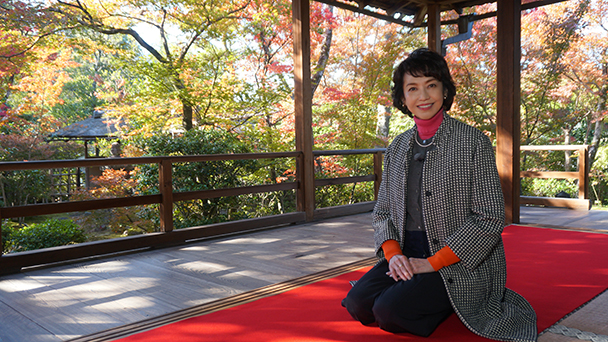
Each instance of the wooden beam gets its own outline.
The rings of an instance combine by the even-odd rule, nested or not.
[[[307,221],[313,220],[315,203],[314,174],[312,123],[312,88],[310,64],[310,5],[309,0],[293,0],[292,4],[293,38],[294,78],[294,98],[296,149],[303,153],[297,161],[297,174],[299,185],[297,200],[298,211],[305,211]]]
[[[363,202],[347,205],[331,207],[327,207],[318,209],[314,211],[315,220],[319,220],[331,218],[351,215],[363,213],[372,211],[375,205],[376,201],[371,201],[369,202]]]
[[[579,199],[589,199],[589,171],[590,173],[588,153],[589,155],[589,148],[587,144],[579,149],[578,163],[579,185]]]
[[[558,207],[579,210],[591,210],[591,200],[587,199],[566,198],[544,197],[525,196],[521,196],[521,204],[537,205],[541,206],[552,207]]]
[[[521,35],[521,1],[505,0],[498,0],[497,23],[497,165],[505,200],[506,224],[519,223],[520,219],[520,103],[520,79]]]
[[[374,162],[374,172],[375,176],[374,187],[374,199],[377,200],[378,194],[380,189],[381,181],[382,183],[383,161],[383,154],[382,152],[379,152],[375,153],[373,158]]]
[[[0,210],[0,258],[1,258],[3,254],[3,250],[2,231],[2,214]]]
[[[166,159],[159,162],[159,188],[161,196],[161,201],[159,209],[160,221],[160,228],[161,232],[171,232],[173,229],[173,200],[172,177],[172,164],[171,160]]]
[[[441,44],[442,46],[441,37],[441,30],[440,11],[440,6],[436,4],[432,4],[428,6],[427,14],[428,12],[428,48],[433,51],[441,53]]]
[[[579,179],[580,175],[579,172],[575,172],[553,171],[520,171],[520,177],[536,178],[547,179]]]

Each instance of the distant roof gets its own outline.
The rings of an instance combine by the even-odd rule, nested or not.
[[[52,133],[49,138],[52,140],[94,140],[100,138],[108,138],[115,137],[118,130],[116,128],[116,119],[104,117],[103,112],[101,111],[95,111],[92,117],[70,125]]]

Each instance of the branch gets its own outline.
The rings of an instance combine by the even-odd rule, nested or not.
[[[112,28],[90,27],[100,33],[107,34],[107,35],[122,34],[129,35],[135,39],[141,46],[153,55],[156,59],[162,63],[168,63],[169,61],[165,58],[144,40],[136,31],[132,29]]]
[[[573,77],[570,75],[566,73],[564,73],[566,77],[573,81],[577,81],[579,83],[584,86],[585,90],[595,95],[598,95],[598,92],[593,90],[589,85],[592,85],[599,89],[600,87],[599,85],[593,82],[584,82],[580,77],[576,71],[577,70],[571,70]]]
[[[109,35],[120,34],[128,35],[134,38],[139,44],[156,58],[160,63],[168,63],[168,60],[165,58],[142,38],[134,29],[130,29],[107,27],[101,22],[97,21],[80,2],[80,0],[76,0],[76,4],[66,2],[62,0],[58,0],[59,4],[75,9],[83,14],[84,18],[75,18],[76,22],[83,26],[91,29],[100,33]],[[50,9],[67,17],[73,17],[75,14],[66,12],[60,9]]]
[[[168,44],[167,37],[166,39],[165,28],[164,30],[166,19],[167,13],[165,9],[164,8],[162,9],[163,15],[163,16],[161,24],[159,27],[163,46],[168,59],[170,60],[171,58],[170,50]]]
[[[239,19],[239,16],[231,16],[234,14],[243,10],[248,7],[252,0],[248,0],[244,5],[240,7],[228,12],[225,16],[220,17],[215,20],[208,21],[203,27],[199,28],[191,38],[189,42],[187,43],[179,57],[180,62],[184,60],[186,55],[191,47],[206,30],[211,26],[223,20],[228,19]]]
[[[30,44],[22,50],[13,54],[9,55],[0,55],[0,58],[7,59],[5,60],[9,60],[12,58],[24,55],[26,53],[31,50],[41,41],[46,37],[65,30],[69,30],[77,28],[78,27],[67,27],[55,30],[42,34],[35,38],[35,41]]]

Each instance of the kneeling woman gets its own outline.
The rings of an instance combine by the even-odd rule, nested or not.
[[[484,337],[504,341],[537,341],[536,312],[522,296],[506,288],[506,263],[501,235],[504,225],[504,202],[491,141],[482,132],[449,116],[447,112],[451,107],[456,91],[447,63],[442,56],[427,49],[417,49],[401,62],[394,72],[392,93],[394,106],[414,118],[416,125],[394,139],[386,151],[382,182],[373,214],[374,239],[379,262],[355,284],[342,303],[353,317],[364,324],[377,323],[380,328],[393,333],[405,332],[428,337],[453,311],[471,331]]]

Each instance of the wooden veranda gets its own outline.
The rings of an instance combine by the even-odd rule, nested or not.
[[[381,179],[382,150],[344,151],[313,151],[312,120],[312,94],[310,62],[309,2],[305,0],[293,0],[292,5],[293,17],[295,92],[295,123],[296,145],[294,152],[260,154],[139,158],[125,158],[120,162],[129,165],[151,163],[159,165],[159,194],[145,196],[0,208],[0,219],[149,204],[160,204],[161,232],[119,239],[0,256],[0,274],[17,272],[24,267],[112,253],[141,248],[155,248],[213,236],[308,221],[370,210],[372,202],[334,208],[317,208],[315,204],[315,188],[324,185],[373,181],[377,190]],[[520,99],[520,14],[522,10],[564,1],[560,0],[531,1],[523,5],[518,1],[497,0],[497,11],[467,18],[467,20],[477,20],[497,15],[498,26],[497,53],[498,64],[497,131],[497,163],[506,203],[507,223],[518,223],[520,219]],[[221,189],[184,193],[173,193],[171,168],[172,162],[197,162],[234,159],[270,159],[275,158],[296,158],[296,182],[234,189]],[[297,196],[297,207],[295,212],[275,216],[180,230],[173,230],[172,212],[174,201],[208,198],[295,189]],[[453,10],[462,14],[465,7],[493,2],[487,0],[465,1],[450,0],[436,1],[401,1],[397,0],[352,2],[348,1],[321,0],[332,5],[353,10],[404,25],[415,26],[428,26],[428,46],[438,52],[442,47],[441,24],[454,24],[458,21],[440,22],[441,11]],[[331,155],[372,154],[374,159],[374,174],[344,179],[316,180],[314,174],[314,157]],[[53,161],[0,163],[0,171],[12,170],[49,169],[55,167],[96,167],[117,164],[116,160],[89,159],[82,161]],[[584,167],[578,175],[581,181],[585,180],[587,171]],[[581,198],[588,198],[584,189]]]
[[[150,163],[159,165],[159,194],[145,196],[0,208],[0,219],[147,204],[160,204],[161,232],[123,238],[0,256],[0,341],[106,341],[170,321],[212,302],[255,291],[262,294],[277,286],[292,286],[294,279],[309,279],[334,267],[349,265],[360,268],[373,254],[370,215],[362,213],[371,211],[374,202],[331,208],[318,208],[315,204],[315,188],[324,185],[369,181],[380,184],[382,150],[345,151],[313,151],[310,68],[309,1],[293,0],[295,81],[296,146],[293,152],[269,154],[131,158],[121,159],[120,163],[132,165]],[[604,212],[520,207],[519,180],[520,175],[519,96],[520,12],[525,9],[560,2],[565,0],[534,1],[525,4],[511,0],[498,0],[498,11],[473,18],[473,20],[493,15],[498,16],[498,76],[497,161],[505,197],[509,223],[555,226],[566,229],[573,228],[603,233],[608,225],[608,215]],[[220,189],[183,193],[174,192],[171,185],[171,164],[177,162],[199,162],[240,158],[245,159],[296,158],[298,178],[296,182],[231,189]],[[174,201],[209,198],[271,191],[297,191],[297,211],[281,215],[178,230],[173,230],[172,209]],[[437,51],[441,49],[440,25],[457,23],[440,21],[440,12],[454,10],[495,1],[422,0],[404,1],[351,1],[321,0],[326,3],[405,25],[429,25],[429,46]],[[320,155],[371,154],[375,161],[374,174],[345,179],[318,180],[314,175],[314,158]],[[0,171],[70,167],[103,166],[116,164],[117,160],[90,159],[77,161],[55,161],[0,163]],[[584,170],[572,175],[583,181],[586,174]],[[221,301],[222,307],[230,306],[230,301]],[[227,236],[245,232],[249,235]]]
[[[0,277],[0,339],[3,342],[53,342],[66,341],[79,342],[110,341],[176,321],[230,307],[297,287],[310,282],[338,275],[374,263],[373,233],[370,213],[364,213],[305,223],[283,228],[194,242],[184,245],[135,253],[116,254],[108,258],[89,260],[49,267],[35,267],[24,272]],[[522,207],[522,224],[563,229],[573,229],[608,235],[608,211],[582,211],[554,208]],[[597,329],[586,330],[605,336],[605,323],[600,315],[588,315],[585,319]],[[538,342],[556,341],[548,334]],[[581,341],[562,337],[559,341]]]

